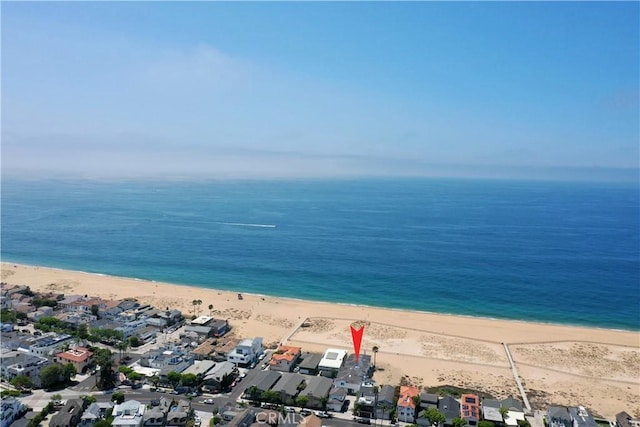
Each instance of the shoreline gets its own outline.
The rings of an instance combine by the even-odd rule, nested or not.
[[[322,352],[328,348],[342,348],[353,351],[349,326],[356,321],[366,325],[362,344],[363,354],[371,354],[374,346],[378,347],[377,364],[380,368],[373,377],[376,383],[398,385],[401,381],[421,387],[448,385],[478,390],[500,398],[519,395],[505,348],[511,352],[529,399],[535,408],[553,404],[590,407],[599,416],[614,417],[620,410],[640,414],[640,332],[487,318],[294,299],[242,292],[243,300],[237,300],[237,292],[129,278],[2,261],[0,265],[3,283],[29,285],[35,291],[96,296],[106,299],[136,298],[142,303],[161,308],[168,307],[180,309],[187,318],[197,312],[228,320],[232,327],[231,334],[237,338],[261,336],[268,347],[282,342],[301,347],[303,352]],[[192,301],[200,299],[201,306],[193,306]]]
[[[8,264],[26,267],[39,267],[62,272],[70,272],[108,278],[130,280],[190,288],[195,288],[201,290],[215,292],[241,293],[244,295],[249,295],[258,297],[273,298],[303,303],[311,303],[335,305],[394,311],[439,316],[450,316],[458,318],[481,319],[502,322],[511,322],[525,324],[581,328],[585,328],[606,331],[640,333],[640,323],[636,329],[628,328],[615,328],[611,327],[582,324],[524,319],[519,319],[507,317],[496,317],[468,314],[455,313],[443,311],[442,312],[404,308],[381,306],[314,299],[308,299],[268,294],[264,294],[213,287],[214,288],[195,284],[159,281],[152,279],[126,276],[106,273],[102,273],[42,265],[29,264],[21,262],[14,262],[2,259],[1,264]]]

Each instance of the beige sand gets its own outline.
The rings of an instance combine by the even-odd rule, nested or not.
[[[498,397],[519,394],[502,343],[508,344],[531,402],[536,406],[551,403],[587,406],[599,415],[611,418],[622,409],[640,417],[640,333],[466,317],[302,301],[247,294],[240,301],[235,293],[38,267],[2,263],[2,281],[12,284],[23,284],[40,291],[52,290],[69,294],[85,294],[115,299],[133,297],[161,308],[175,307],[190,315],[194,311],[193,300],[201,299],[200,314],[209,314],[208,306],[212,303],[214,316],[228,318],[237,336],[263,336],[266,343],[287,342],[302,347],[304,351],[323,351],[327,346],[351,349],[349,325],[355,321],[366,324],[362,349],[370,354],[373,346],[378,346],[377,365],[384,370],[375,373],[377,383],[398,384],[401,380],[421,386],[450,385],[480,389]]]

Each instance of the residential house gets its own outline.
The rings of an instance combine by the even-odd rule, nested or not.
[[[34,311],[27,313],[27,318],[33,322],[36,322],[41,319],[45,317],[52,317],[54,312],[53,308],[48,306],[42,306],[40,307]]]
[[[202,381],[202,386],[204,391],[213,392],[218,392],[222,391],[222,384],[225,377],[230,376],[237,377],[238,371],[233,363],[225,361],[221,362],[216,362],[214,366],[207,372]]]
[[[78,373],[82,373],[86,372],[87,365],[90,363],[93,357],[93,353],[86,348],[82,347],[78,347],[56,354],[54,360],[58,363],[65,365],[68,363],[72,363]]]
[[[424,393],[420,393],[420,405],[419,403],[420,410],[417,417],[416,424],[420,426],[427,427],[431,427],[429,422],[425,416],[427,411],[432,408],[438,409],[438,395],[422,392]]]
[[[414,423],[416,415],[416,399],[419,399],[419,392],[418,388],[410,386],[401,386],[399,397],[397,403],[397,410],[396,412],[398,420],[410,423]]]
[[[331,378],[335,378],[337,376],[338,372],[343,365],[345,359],[347,355],[347,351],[340,349],[332,349],[330,348],[325,351],[321,360],[318,365],[318,368],[320,375]]]
[[[157,402],[157,405],[151,407],[150,409],[146,410],[143,416],[143,427],[160,427],[165,425],[166,416],[169,411],[171,407],[171,401],[165,397],[161,397]]]
[[[547,423],[549,427],[572,427],[572,423],[570,415],[566,407],[560,406],[549,406],[547,409]]]
[[[342,366],[338,371],[335,378],[334,383],[337,386],[345,389],[350,394],[356,394],[359,390],[362,383],[371,378],[371,376],[373,369],[370,355],[360,355],[357,362],[354,354],[350,354],[345,359]]]
[[[80,426],[90,426],[94,425],[97,421],[105,418],[108,410],[113,408],[113,402],[95,402],[90,404],[88,408],[84,412],[80,420]]]
[[[268,371],[261,371],[256,374],[250,387],[248,388],[255,386],[258,393],[262,393],[271,389],[280,379],[282,375],[280,372],[267,370]]]
[[[190,417],[191,413],[191,403],[187,400],[181,399],[178,403],[171,408],[167,414],[166,419],[166,426],[173,426],[182,427],[186,425]]]
[[[329,393],[329,399],[327,403],[327,409],[337,412],[341,412],[346,400],[347,395],[347,391],[343,388],[337,387],[334,385]]]
[[[28,348],[28,353],[38,356],[45,357],[53,355],[61,349],[63,345],[70,343],[73,337],[67,334],[59,334],[51,332],[38,337],[32,338],[28,340],[30,344]]]
[[[590,413],[589,413],[585,407],[581,406],[577,407],[569,407],[568,409],[571,419],[573,427],[597,427],[597,424]]]
[[[123,325],[116,328],[115,329],[122,332],[125,338],[128,338],[136,333],[146,327],[146,323],[144,319],[138,320],[132,320],[128,321]]]
[[[258,357],[263,351],[262,338],[260,337],[254,337],[256,338],[242,340],[235,349],[228,354],[227,360],[241,366],[247,366],[256,361]]]
[[[273,386],[271,390],[280,394],[281,401],[285,404],[294,404],[296,396],[298,395],[299,391],[305,387],[305,377],[299,373],[283,373],[279,381]]]
[[[453,427],[453,419],[460,417],[460,403],[454,398],[450,395],[446,395],[438,401],[438,410],[444,414],[445,418],[444,427]]]
[[[69,399],[61,410],[52,417],[49,423],[49,427],[75,427],[79,424],[84,411],[84,403],[82,399]]]
[[[331,379],[321,376],[311,376],[306,379],[306,388],[300,392],[298,396],[306,396],[308,399],[308,407],[315,408],[321,408],[323,400],[328,398],[329,393],[333,386],[333,382]]]
[[[247,408],[232,419],[225,427],[250,427],[254,423],[255,419],[255,413],[253,409]],[[223,416],[224,418],[224,413]]]
[[[618,427],[640,427],[640,418],[635,418],[628,414],[628,413],[624,411],[616,414],[616,423]]]
[[[484,398],[481,404],[482,415],[484,420],[493,422],[495,425],[500,426],[504,424],[504,421],[500,409],[502,406],[502,401],[500,400]]]
[[[395,388],[390,385],[382,385],[379,389],[377,397],[376,408],[376,419],[389,420],[391,411],[395,408],[396,404],[394,397],[395,397]]]
[[[115,417],[112,423],[112,427],[129,427],[133,426],[140,427],[142,426],[146,406],[135,400],[130,400],[114,406],[112,414]]]
[[[299,360],[301,355],[301,348],[293,346],[280,345],[273,354],[269,363],[269,369],[285,372],[291,372]]]
[[[96,422],[102,418],[100,408],[98,404],[94,402],[85,410],[80,419],[79,426],[93,426]]]
[[[27,409],[19,400],[13,397],[3,398],[0,402],[0,427],[8,427],[16,420],[24,415]]]
[[[17,376],[22,375],[28,376],[35,387],[41,387],[41,379],[40,375],[42,370],[43,369],[52,363],[46,358],[29,354],[19,351],[4,351],[2,355],[0,366],[0,374],[6,381],[10,381]]]
[[[166,320],[159,317],[148,317],[144,319],[146,325],[160,330],[164,329],[167,325],[167,321]]]
[[[376,396],[373,385],[368,384],[360,387],[357,396],[356,403],[358,410],[357,416],[367,418],[375,418]],[[341,389],[345,390],[344,388]]]
[[[212,332],[214,337],[222,337],[232,329],[228,321],[229,320],[222,319],[213,319],[208,326],[212,327]]]
[[[468,426],[476,426],[480,418],[480,406],[479,397],[474,394],[461,394],[461,409],[460,416],[467,421]]]
[[[194,361],[193,364],[186,369],[181,373],[186,374],[193,374],[197,376],[199,375],[203,377],[217,364],[213,361],[205,360],[207,361]]]
[[[306,352],[302,357],[302,361],[298,365],[299,373],[307,375],[318,375],[318,366],[323,357],[323,354],[317,353],[310,353]]]
[[[525,421],[524,405],[518,400],[511,397],[505,399],[501,401],[501,406],[506,408],[508,410],[507,414],[505,418],[505,425],[509,427],[518,427],[518,421]]]

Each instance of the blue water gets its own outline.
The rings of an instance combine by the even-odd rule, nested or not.
[[[2,260],[246,292],[307,299],[480,316],[640,330],[640,204],[637,184],[428,179],[272,182],[240,181],[185,183],[122,182],[118,183],[20,181],[6,178],[2,184]]]

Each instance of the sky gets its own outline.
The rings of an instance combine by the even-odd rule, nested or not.
[[[2,175],[108,177],[319,178],[374,176],[446,176],[638,179],[640,127],[640,39],[639,2],[109,2],[1,2]]]

